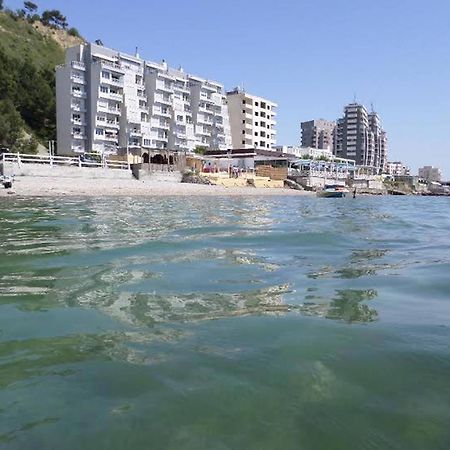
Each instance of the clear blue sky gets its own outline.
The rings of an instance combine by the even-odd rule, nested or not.
[[[401,159],[415,169],[424,163],[442,167],[446,176],[450,179],[450,0],[374,0],[370,1],[352,0],[229,0],[225,1],[203,0],[130,0],[126,1],[106,0],[35,0],[41,9],[58,8],[68,17],[69,24],[76,27],[87,40],[101,39],[106,46],[133,53],[137,45],[142,58],[158,61],[165,58],[171,66],[182,65],[186,71],[224,83],[227,89],[243,83],[248,92],[272,99],[279,104],[278,129],[278,144],[299,144],[299,122],[315,118],[335,119],[340,116],[344,105],[355,97],[369,108],[372,102],[380,115],[389,139],[389,160]],[[17,8],[23,3],[16,0],[5,0],[5,6]]]

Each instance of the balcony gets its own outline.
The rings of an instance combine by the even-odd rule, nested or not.
[[[116,134],[106,134],[103,136],[103,140],[110,142],[117,142],[118,139],[118,135]]]
[[[71,107],[72,111],[79,112],[86,112],[86,108],[83,106],[76,104],[72,104]]]
[[[118,101],[122,101],[123,99],[123,98],[122,94],[113,93],[109,92],[102,92],[100,89],[99,93],[99,97],[110,100]]]
[[[179,92],[185,94],[190,94],[190,91],[188,87],[179,85],[175,85],[173,88],[173,89],[175,92]]]
[[[84,63],[79,61],[73,61],[72,60],[71,65],[74,69],[85,71],[86,68]]]
[[[165,97],[161,95],[156,94],[154,100],[158,103],[168,105],[170,106],[172,103],[171,98],[169,97]]]
[[[198,115],[197,119],[197,123],[200,123],[210,125],[213,123],[212,119],[208,117],[202,115]]]
[[[153,126],[160,129],[169,130],[170,128],[170,124],[169,122],[161,121],[155,121],[157,122],[153,124]]]
[[[106,122],[103,122],[103,126],[105,126],[107,128],[119,129],[120,127],[120,125],[118,121],[107,120]]]
[[[211,136],[211,132],[202,126],[196,126],[195,133],[199,135],[206,136]]]
[[[124,82],[123,78],[114,77],[110,77],[108,78],[102,77],[100,81],[102,84],[106,84],[117,87],[122,87],[124,86]]]
[[[173,91],[172,86],[171,88],[170,84],[166,84],[165,82],[157,81],[156,84],[156,89],[162,91],[170,93],[174,92]]]
[[[76,98],[86,98],[86,93],[82,91],[74,90],[72,90],[72,96]]]
[[[71,77],[72,82],[79,84],[85,85],[86,83],[84,77],[82,77],[72,74]]]
[[[111,93],[110,91],[109,96],[109,98],[112,100],[118,101],[122,101],[123,97],[123,95],[118,93]]]
[[[106,110],[108,113],[116,115],[120,115],[121,111],[120,108],[108,107],[107,106]]]
[[[119,64],[103,60],[101,62],[102,66],[112,71],[113,72],[123,74],[125,73],[125,71]]]

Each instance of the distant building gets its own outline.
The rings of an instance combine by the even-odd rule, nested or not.
[[[288,154],[293,155],[299,158],[318,158],[323,157],[331,159],[334,155],[330,149],[319,149],[311,147],[289,146],[275,146],[274,149],[284,154]]]
[[[169,68],[165,62],[155,63],[94,44],[83,44],[66,50],[66,63],[56,69],[57,126],[58,154],[63,155],[81,154],[85,152],[96,152],[102,154],[115,154],[119,147],[139,151],[164,149],[176,151],[191,152],[197,147],[225,149],[231,146],[228,110],[223,86],[219,83],[188,74],[183,71]]]
[[[250,148],[263,149],[272,149],[276,143],[276,123],[275,119],[277,104],[264,98],[249,94],[242,89],[237,88],[227,93],[227,100],[230,119],[230,123],[232,139],[232,145],[234,149]]]
[[[428,182],[440,182],[442,177],[441,169],[430,166],[425,166],[421,168],[419,168],[418,173],[419,178],[425,179]]]
[[[327,149],[332,150],[333,148],[334,133],[336,125],[336,122],[322,119],[318,119],[301,123],[301,143],[302,147],[309,147],[319,149]]]
[[[383,170],[387,160],[387,139],[386,132],[382,129],[380,119],[376,112],[369,113],[363,105],[357,103],[353,103],[346,106],[344,110],[344,117],[338,119],[335,133],[334,146],[334,152],[336,156],[344,158],[354,159],[358,165],[370,166],[374,167],[379,171]]]
[[[385,172],[390,175],[393,176],[405,176],[410,175],[410,168],[402,163],[401,161],[395,161],[393,162],[387,162],[385,168]]]

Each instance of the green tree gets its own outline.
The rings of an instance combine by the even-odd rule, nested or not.
[[[5,100],[0,100],[0,144],[9,148],[13,151],[17,151],[16,146],[21,143],[21,139],[24,123],[11,100],[7,99]]]
[[[38,150],[39,141],[33,136],[27,137],[23,136],[21,137],[20,137],[16,144],[15,149],[16,152],[28,154],[36,154]]]
[[[24,7],[27,12],[29,17],[35,14],[38,8],[38,6],[34,3],[30,1],[25,1],[24,3]]]
[[[81,38],[81,36],[77,29],[74,27],[70,28],[67,32],[70,36],[78,37]]]
[[[50,26],[54,28],[59,28],[66,29],[68,25],[67,18],[58,10],[47,10],[42,13],[42,15],[41,20],[43,24]]]

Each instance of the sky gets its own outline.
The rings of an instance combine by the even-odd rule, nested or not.
[[[278,102],[277,144],[300,145],[300,122],[318,118],[334,120],[341,116],[345,105],[356,99],[370,109],[372,105],[379,114],[388,136],[389,160],[400,160],[411,166],[413,174],[421,165],[433,165],[441,168],[446,178],[450,178],[450,0],[340,0],[185,0],[63,0],[35,0],[40,9],[59,9],[87,40],[101,39],[105,46],[133,54],[138,46],[140,57],[154,61],[166,60],[171,67],[182,66],[187,72],[224,83],[226,90],[241,85],[250,93]],[[5,7],[21,8],[23,1],[5,0]]]

